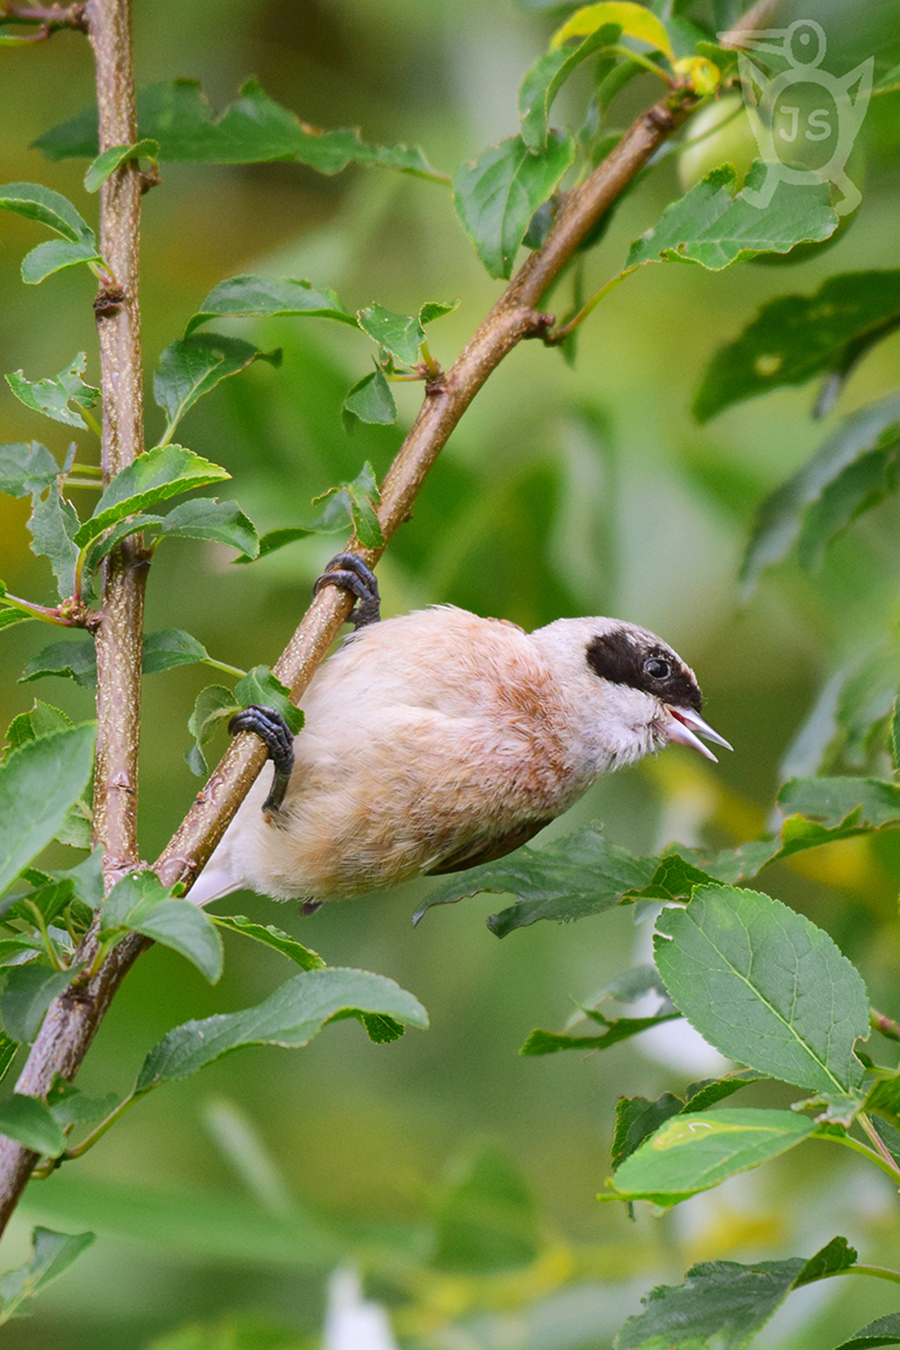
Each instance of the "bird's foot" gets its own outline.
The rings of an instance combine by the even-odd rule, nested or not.
[[[324,571],[317,579],[312,590],[315,596],[324,585],[335,585],[352,593],[357,601],[347,620],[357,629],[380,620],[380,599],[377,580],[373,572],[355,553],[340,553],[331,560]]]
[[[252,704],[237,714],[229,721],[229,731],[233,734],[240,732],[250,732],[258,736],[266,746],[275,770],[270,791],[262,807],[263,814],[280,813],[294,764],[293,735],[283,716],[276,708]]]
[[[307,916],[314,914],[322,907],[323,901],[319,900],[310,899],[303,902],[300,906],[300,915]]]

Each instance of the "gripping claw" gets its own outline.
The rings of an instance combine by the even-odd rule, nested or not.
[[[380,599],[376,577],[369,567],[354,553],[340,553],[331,560],[324,571],[316,580],[313,589],[314,596],[326,585],[335,585],[352,593],[357,601],[347,620],[356,629],[380,621]]]
[[[274,765],[274,775],[269,793],[262,807],[263,814],[276,814],[281,811],[294,764],[293,735],[283,716],[277,709],[253,704],[238,713],[229,721],[229,731],[233,734],[240,732],[251,732],[262,740]]]

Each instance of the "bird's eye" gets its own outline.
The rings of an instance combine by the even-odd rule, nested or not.
[[[652,679],[657,680],[662,680],[668,678],[671,673],[671,664],[666,660],[661,658],[651,657],[646,660],[643,664],[643,669],[646,675]]]

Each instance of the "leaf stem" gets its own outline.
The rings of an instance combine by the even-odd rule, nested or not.
[[[57,608],[43,606],[25,600],[5,592],[0,599],[0,604],[4,604],[22,611],[33,617],[48,623],[60,626],[74,626],[72,620],[61,616]]]
[[[900,1170],[892,1159],[889,1164],[879,1152],[847,1134],[822,1133],[824,1134],[811,1136],[817,1137],[827,1141],[834,1142],[851,1149],[866,1157],[888,1175],[896,1185],[900,1179]],[[862,1123],[863,1117],[858,1117]]]
[[[869,1019],[870,1027],[890,1039],[900,1042],[900,1024],[894,1020],[871,1007]]]
[[[35,925],[39,930],[44,948],[53,968],[57,971],[62,971],[66,968],[61,961],[54,944],[50,936],[44,916],[38,905],[28,899],[25,904],[34,916]]]
[[[561,342],[589,316],[600,302],[626,278],[635,269],[629,269],[614,277],[589,299],[572,319],[562,327],[554,329],[544,337],[549,344],[556,344]]]
[[[139,1094],[133,1090],[86,1136],[81,1140],[79,1144],[68,1150],[62,1155],[62,1161],[68,1161],[81,1156],[88,1151],[129,1108],[143,1093]]]
[[[219,661],[211,657],[202,658],[202,663],[236,677],[240,679],[245,677],[248,672],[239,668],[235,667]]]
[[[618,43],[607,46],[604,50],[614,53],[643,67],[663,80],[670,90],[675,87],[676,82],[665,70],[643,54]]]

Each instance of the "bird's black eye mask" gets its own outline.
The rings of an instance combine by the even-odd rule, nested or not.
[[[702,697],[695,681],[683,665],[669,650],[658,645],[645,646],[637,644],[621,629],[591,639],[586,648],[587,663],[598,676],[613,683],[626,685],[655,696],[676,707],[690,708],[699,713],[702,708]]]

